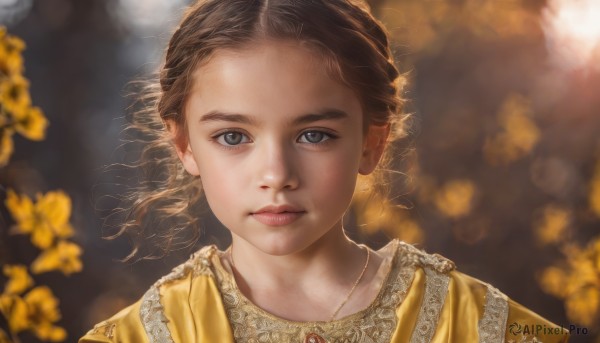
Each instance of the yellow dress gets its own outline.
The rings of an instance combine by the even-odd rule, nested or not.
[[[192,255],[190,259],[156,282],[139,301],[122,310],[111,318],[98,324],[80,339],[79,343],[98,342],[175,343],[217,342],[221,343],[270,342],[364,342],[373,343],[430,342],[500,342],[505,343],[546,342],[567,342],[568,332],[546,320],[510,299],[490,285],[457,271],[451,261],[435,254],[428,254],[404,242],[394,240],[377,252],[385,257],[373,284],[379,289],[375,299],[367,308],[340,319],[328,322],[297,322],[285,320],[270,314],[253,304],[239,291],[228,265],[220,263],[222,253],[214,246],[205,247]]]

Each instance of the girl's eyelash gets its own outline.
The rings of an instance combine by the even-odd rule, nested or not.
[[[217,144],[224,149],[229,150],[235,150],[241,148],[241,144],[231,145],[223,144],[218,142],[219,138],[227,134],[232,133],[236,133],[244,136],[248,136],[242,131],[236,130],[225,130],[227,131],[222,131],[212,136],[211,135],[211,140]],[[319,133],[323,134],[328,137],[328,139],[315,143],[304,143],[312,145],[319,146],[328,144],[332,141],[339,138],[339,136],[329,131],[320,129],[309,129],[302,132],[299,137],[301,137],[307,133],[311,132],[312,133]]]
[[[300,138],[301,137],[307,133],[320,133],[328,137],[328,139],[315,143],[306,143],[308,144],[315,145],[319,146],[331,143],[334,140],[340,137],[336,135],[329,131],[323,130],[311,129],[309,129],[304,131],[300,134]]]
[[[220,137],[222,137],[227,134],[232,133],[236,133],[244,136],[248,136],[243,132],[238,130],[226,130],[217,133],[211,137],[212,142],[213,141],[222,148],[226,150],[236,150],[240,148],[240,144],[236,145],[231,145],[223,144],[218,141]]]

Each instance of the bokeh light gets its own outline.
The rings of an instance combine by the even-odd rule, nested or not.
[[[5,25],[9,26],[19,21],[25,17],[29,12],[32,6],[32,0],[0,0],[0,25]]]
[[[189,1],[185,0],[146,0],[142,1],[136,0],[119,0],[115,2],[107,2],[109,11],[113,17],[122,25],[129,29],[138,33],[158,32],[173,23]]]
[[[550,0],[543,12],[542,20],[549,50],[555,63],[565,69],[576,69],[584,67],[598,68],[598,62],[600,62],[600,2],[596,0]]]

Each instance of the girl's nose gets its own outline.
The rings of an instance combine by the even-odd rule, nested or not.
[[[295,165],[297,163],[292,152],[286,150],[285,146],[273,144],[264,149],[259,158],[257,168],[260,171],[259,186],[264,189],[282,190],[287,189],[292,190],[297,188],[299,184],[299,179]]]

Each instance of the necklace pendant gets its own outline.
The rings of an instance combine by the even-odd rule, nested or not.
[[[304,341],[304,343],[327,343],[327,342],[324,338],[320,336],[315,333],[309,333],[306,337]]]

